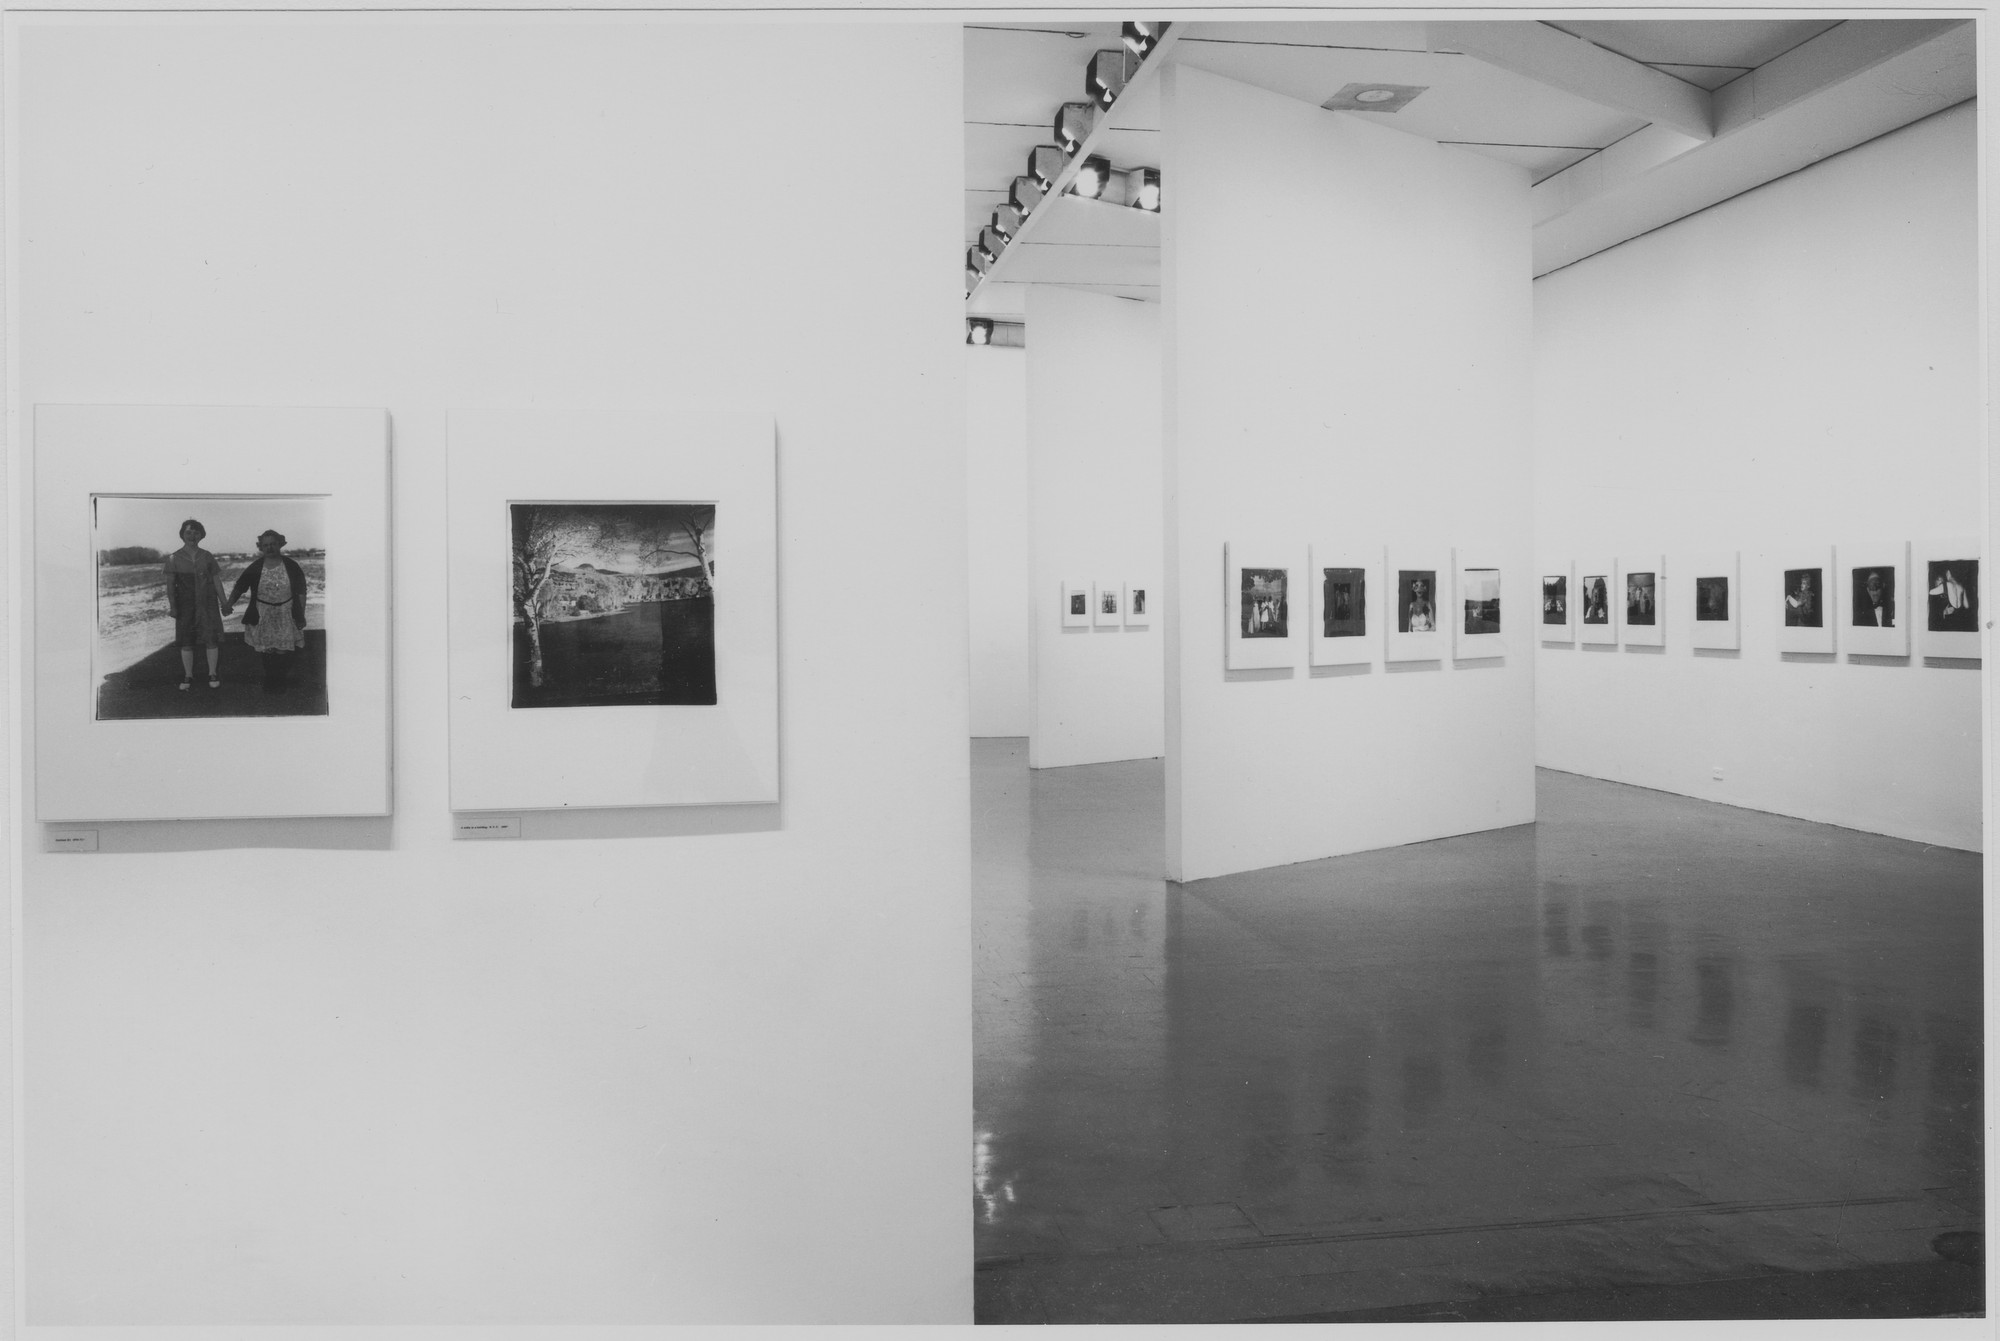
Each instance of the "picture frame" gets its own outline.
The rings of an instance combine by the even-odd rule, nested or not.
[[[1092,583],[1082,579],[1065,579],[1060,585],[1060,625],[1064,628],[1087,628],[1092,626]]]
[[[1982,628],[1985,618],[1981,582],[1984,572],[1980,559],[1982,547],[1974,536],[1945,536],[1912,543],[1912,621],[1918,652],[1926,658],[1982,659]]]
[[[1618,563],[1618,594],[1614,601],[1620,641],[1623,646],[1664,646],[1668,603],[1665,567],[1661,556],[1654,554],[1621,556]]]
[[[1122,581],[1094,583],[1091,604],[1093,626],[1099,628],[1123,628],[1124,593]]]
[[[1148,578],[1137,582],[1128,581],[1124,584],[1123,601],[1124,626],[1128,628],[1145,628],[1150,626],[1152,619],[1152,602],[1157,599],[1155,586]]]
[[[1780,653],[1832,654],[1836,651],[1838,619],[1831,595],[1835,588],[1837,575],[1832,547],[1808,547],[1779,553],[1773,589],[1767,598],[1776,615],[1776,642]]]
[[[1616,561],[1609,557],[1593,555],[1580,558],[1576,563],[1576,594],[1573,600],[1573,616],[1578,644],[1615,646],[1618,640],[1618,609],[1621,595]]]
[[[452,410],[447,417],[448,616],[450,703],[450,802],[454,811],[651,807],[775,802],[779,797],[777,561],[775,430],[770,415],[634,410],[473,410]],[[616,700],[548,706],[520,702],[526,621],[514,575],[522,558],[524,508],[669,508],[704,514],[712,529],[699,545],[701,586],[691,595],[634,594],[631,608],[579,611],[576,639],[619,640],[609,621],[659,622],[649,650],[637,648],[633,665],[665,668],[667,620],[685,598],[710,604],[702,626],[712,652],[713,693],[675,701]],[[572,570],[613,568],[631,585],[687,575],[684,558],[662,561],[637,554],[607,562],[603,547],[622,543],[602,536]]]
[[[1385,549],[1383,578],[1384,600],[1385,658],[1390,661],[1443,660],[1451,644],[1443,623],[1447,616],[1443,606],[1453,588],[1451,580],[1452,552],[1447,548],[1396,548]],[[1426,584],[1421,591],[1416,584]]]
[[[1297,664],[1299,645],[1305,641],[1303,623],[1309,607],[1294,589],[1301,569],[1295,554],[1279,546],[1224,544],[1225,668],[1229,670],[1288,668]]]
[[[1685,573],[1684,592],[1688,614],[1689,645],[1693,648],[1708,650],[1739,650],[1742,600],[1740,577],[1740,557],[1737,551],[1699,553],[1685,558],[1676,565]]]
[[[43,823],[380,816],[391,813],[389,419],[381,408],[40,405],[34,411],[34,769],[36,819]],[[214,576],[189,579],[204,599],[185,620],[170,612],[164,563],[115,563],[100,541],[94,499],[148,502],[213,529],[195,543],[228,586],[220,549],[245,568],[265,502],[316,499],[311,549],[320,552],[298,649],[256,651],[240,615],[208,622],[224,605],[257,608],[261,591],[219,590]],[[106,566],[127,569],[135,583],[153,579],[157,597],[106,591]],[[279,715],[239,715],[264,693],[291,705],[319,695],[311,709]],[[114,667],[107,659],[107,624],[114,613],[134,618],[112,639],[141,660]],[[247,502],[231,540],[206,502]],[[243,668],[276,662],[288,667],[284,685],[250,682]],[[293,603],[278,599],[261,627],[267,634],[292,618]],[[127,681],[121,709],[106,715],[106,690],[115,675]],[[311,761],[311,767],[255,768],[258,759]],[[312,666],[297,683],[289,678],[294,655]],[[172,533],[147,548],[176,549]]]
[[[1380,642],[1374,635],[1380,620],[1379,552],[1333,542],[1316,542],[1309,545],[1305,587],[1309,603],[1308,648],[1310,665],[1317,667],[1372,663]]]
[[[1576,638],[1577,581],[1574,562],[1564,561],[1543,562],[1538,569],[1538,604],[1536,612],[1536,634],[1539,641],[1550,644],[1572,645]]]
[[[1452,550],[1453,596],[1451,618],[1454,658],[1464,660],[1506,656],[1510,611],[1502,606],[1502,569],[1492,555],[1476,550]]]
[[[1839,583],[1831,608],[1839,616],[1841,648],[1849,656],[1910,656],[1910,634],[1914,613],[1910,600],[1909,542],[1905,541],[1836,546]],[[1871,614],[1880,623],[1863,622]]]

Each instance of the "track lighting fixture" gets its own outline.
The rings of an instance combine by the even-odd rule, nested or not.
[[[1063,104],[1055,119],[1054,130],[1057,141],[1065,155],[1074,155],[1090,134],[1095,122],[1095,110],[1091,103],[1074,102]]]
[[[991,267],[995,258],[982,251],[979,246],[975,245],[967,249],[966,258],[966,264],[968,271],[984,276]]]
[[[980,230],[977,245],[977,249],[987,256],[990,262],[996,262],[1007,244],[1007,239],[995,228],[989,225]]]
[[[1093,154],[1084,160],[1069,189],[1074,194],[1085,199],[1102,199],[1110,183],[1112,172],[1109,160]]]
[[[1167,25],[1156,21],[1141,20],[1135,21],[1128,20],[1123,23],[1121,37],[1126,50],[1141,62],[1157,45]]]
[[[1021,348],[1025,347],[1025,328],[1023,323],[989,318],[975,317],[967,319],[967,332],[966,343],[970,345]]]
[[[1062,149],[1055,145],[1040,145],[1031,150],[1028,159],[1028,174],[1039,183],[1043,192],[1048,191],[1066,166],[1067,158]]]
[[[991,344],[994,325],[993,320],[982,318],[968,318],[966,344],[980,346]]]
[[[1003,204],[994,210],[991,225],[1011,241],[1025,221],[1024,212],[1010,204]]]
[[[1014,177],[1009,194],[1009,203],[1026,216],[1042,201],[1049,185],[1032,176]]]
[[[1109,108],[1123,89],[1130,74],[1128,67],[1129,53],[1122,49],[1099,50],[1091,59],[1086,70],[1085,91],[1092,103],[1098,108]]]
[[[1150,212],[1159,212],[1161,199],[1161,182],[1159,170],[1154,168],[1135,168],[1123,173],[1125,201],[1130,207]]]

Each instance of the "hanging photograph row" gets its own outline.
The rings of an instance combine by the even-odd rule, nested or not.
[[[1697,649],[1739,650],[1744,606],[1769,620],[1779,652],[1908,657],[1914,641],[1920,655],[1938,658],[1980,658],[1979,544],[1972,539],[1945,539],[1913,545],[1903,542],[1812,549],[1781,555],[1761,592],[1742,590],[1736,551],[1677,556],[1671,576],[1661,555],[1591,559],[1542,566],[1539,636],[1543,643],[1666,646],[1669,610],[1682,600],[1689,645]]]
[[[1231,670],[1282,668],[1297,665],[1302,648],[1311,667],[1372,662],[1379,641],[1387,661],[1494,658],[1507,654],[1499,564],[1481,553],[1451,549],[1390,549],[1381,554],[1339,545],[1311,545],[1302,564],[1288,551],[1230,544],[1224,546],[1225,668]]]
[[[760,802],[777,800],[775,462],[771,419],[753,415],[453,413],[448,428],[447,561],[443,577],[394,583],[389,553],[389,422],[384,410],[48,406],[36,410],[36,815],[42,822],[390,814],[390,613],[394,595],[448,628],[451,808],[464,811]],[[717,576],[718,532],[725,536],[730,573]]]
[[[1145,628],[1150,626],[1150,589],[1147,583],[1119,582],[1091,582],[1071,578],[1060,585],[1060,625],[1064,628]]]

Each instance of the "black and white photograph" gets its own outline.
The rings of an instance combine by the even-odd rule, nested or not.
[[[1787,628],[1820,628],[1824,626],[1824,570],[1814,567],[1787,569],[1784,574],[1784,623]]]
[[[1079,618],[1088,616],[1088,593],[1083,591],[1073,591],[1068,594],[1068,608],[1067,612],[1070,616]]]
[[[1289,636],[1288,573],[1284,568],[1246,568],[1241,569],[1241,613],[1240,636],[1245,639],[1281,639]]]
[[[1977,633],[1979,625],[1979,560],[1975,557],[1928,561],[1928,628],[1932,633],[1954,632]]]
[[[222,717],[323,716],[329,711],[326,677],[327,498],[297,496],[141,496],[101,494],[91,500],[96,586],[94,673],[95,718],[100,721]]]
[[[1467,568],[1461,571],[1460,579],[1463,608],[1463,633],[1470,635],[1496,634],[1502,631],[1501,618],[1500,571],[1492,568]]]
[[[1566,625],[1568,621],[1568,575],[1545,575],[1542,580],[1542,624],[1547,625]]]
[[[651,705],[715,705],[716,505],[707,503],[587,502],[513,502],[509,506],[514,647],[512,706],[519,709]]]
[[[1322,568],[1322,636],[1330,638],[1363,636],[1366,632],[1366,570],[1361,568]]]
[[[1581,613],[1581,623],[1588,625],[1608,625],[1610,621],[1609,610],[1609,577],[1605,575],[1586,575],[1580,578],[1583,594],[1583,603]]]
[[[1116,616],[1119,612],[1119,595],[1117,590],[1112,588],[1102,588],[1099,592],[1099,603],[1097,613],[1101,616]]]
[[[1147,604],[1147,592],[1145,587],[1132,587],[1130,591],[1129,604],[1129,613],[1134,616],[1144,616],[1148,613]]]
[[[1852,572],[1852,624],[1859,628],[1897,628],[1897,612],[1895,608],[1896,568],[1885,566],[1856,567]]]
[[[1629,626],[1651,627],[1656,623],[1656,573],[1643,571],[1626,574],[1626,593],[1625,624]]]
[[[1724,622],[1730,618],[1730,579],[1725,576],[1698,576],[1695,580],[1695,620],[1705,622]]]
[[[1428,633],[1438,631],[1437,593],[1436,570],[1420,570],[1398,569],[1397,594],[1397,632],[1402,633]]]

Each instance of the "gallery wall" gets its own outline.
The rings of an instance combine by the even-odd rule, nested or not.
[[[1533,820],[1533,651],[1519,619],[1530,599],[1528,179],[1518,170],[1379,125],[1191,69],[1169,66],[1163,100],[1168,592],[1167,699],[1168,874],[1188,880]],[[1504,659],[1404,661],[1309,673],[1302,650],[1290,670],[1224,670],[1224,544],[1284,547],[1299,566],[1315,539],[1379,553],[1385,544],[1477,548],[1503,569],[1502,620],[1515,639]]]
[[[1161,560],[1160,305],[1039,284],[1027,290],[1027,387],[1034,645],[1033,724],[1029,742],[1029,766],[1041,768],[1160,756],[1163,751],[1163,626],[1156,610],[1144,627],[1063,627],[1060,601],[1063,582],[1158,584]]]
[[[1021,737],[1030,734],[1032,661],[1025,351],[1014,347],[967,346],[965,350],[966,449],[968,505],[966,543],[969,564],[970,684],[971,734],[976,737]]]
[[[1665,650],[1551,646],[1538,651],[1538,761],[1549,767],[1936,844],[1976,850],[1981,842],[1981,678],[1977,662],[1785,654],[1776,647],[1784,553],[1800,548],[1982,535],[1975,107],[1969,102],[1545,277],[1535,284],[1536,512],[1544,558],[1664,552],[1669,580]],[[1741,550],[1741,646],[1738,652],[1690,651],[1687,587],[1674,577],[1676,554]],[[1908,613],[1922,617],[1921,584],[1913,583]]]
[[[39,402],[382,406],[393,416],[395,819],[106,827],[99,854],[44,854],[32,823],[22,865],[27,1311],[35,1323],[542,1323],[970,1321],[971,1240],[965,1202],[970,1096],[965,508],[959,31],[952,25],[678,23],[640,17],[13,19],[8,25],[15,375],[10,428],[25,471],[12,518],[24,526],[30,410]],[[778,440],[781,800],[777,806],[553,816],[593,840],[455,842],[447,798],[446,415],[451,408],[651,406],[767,411]],[[801,208],[851,196],[858,146],[894,159],[861,210]],[[244,770],[310,770],[314,758],[243,758]],[[839,258],[801,280],[802,254]]]

